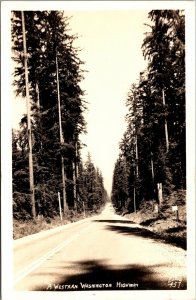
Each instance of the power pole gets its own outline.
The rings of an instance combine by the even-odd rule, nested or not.
[[[30,188],[30,192],[32,208],[32,216],[34,220],[36,217],[35,201],[34,182],[33,165],[32,146],[32,142],[31,123],[30,115],[31,109],[31,105],[29,95],[29,87],[28,72],[28,68],[27,59],[28,61],[27,54],[26,39],[25,24],[25,20],[24,13],[22,10],[21,13],[22,24],[23,44],[24,58],[25,78],[26,97],[27,117],[27,123],[28,135],[29,155],[29,174]]]
[[[169,150],[169,143],[168,134],[167,121],[165,117],[165,134],[166,148],[166,152],[170,151]],[[165,109],[165,92],[163,87],[162,92],[163,106]]]
[[[62,129],[61,112],[60,94],[59,81],[58,65],[57,52],[56,55],[56,69],[57,87],[58,105],[59,123],[60,142],[61,145],[63,145],[64,141]],[[65,180],[66,180],[64,164],[64,158],[62,154],[61,155],[61,167],[62,177],[63,195],[63,204],[64,214],[68,207],[67,206],[66,195],[66,191]]]

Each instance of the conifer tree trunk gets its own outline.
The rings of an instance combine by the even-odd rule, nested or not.
[[[137,139],[137,135],[136,133],[135,146],[135,164],[136,164],[134,172],[134,211],[137,212],[136,201],[136,187],[139,175],[138,166],[138,148]]]
[[[39,87],[38,82],[36,82],[36,86],[35,86],[37,97],[37,101],[38,109],[40,109],[40,102],[39,91]]]
[[[59,79],[58,69],[58,65],[57,52],[56,55],[56,71],[57,83],[57,87],[58,105],[59,121],[59,125],[60,141],[61,146],[64,142],[63,134],[62,129],[61,112],[60,96]],[[61,167],[62,177],[63,195],[63,203],[64,215],[66,211],[68,207],[67,208],[66,193],[66,189],[65,182],[66,178],[65,174],[64,159],[63,155],[61,155]]]
[[[136,137],[136,146],[135,147],[136,151],[135,149],[136,153],[136,178],[138,179],[139,174],[138,167],[138,149],[137,138],[137,134]]]
[[[74,192],[75,204],[74,202],[76,209],[77,207],[77,203],[79,203],[79,197],[77,184],[78,176],[78,165],[76,158],[75,160],[73,163],[73,177],[74,181],[73,179],[74,183]],[[77,140],[75,143],[75,149],[76,157],[77,159],[78,153],[77,144]]]
[[[134,185],[133,197],[134,203],[134,212],[136,213],[137,212],[136,203],[136,189]]]
[[[31,105],[29,97],[29,86],[28,73],[27,54],[26,41],[25,24],[25,20],[24,13],[22,10],[21,13],[22,24],[23,42],[24,58],[25,78],[26,97],[27,115],[27,121],[28,135],[29,155],[29,174],[30,188],[30,192],[32,208],[32,216],[34,220],[36,217],[35,201],[34,182],[33,165],[32,146],[31,126],[30,113],[31,109]]]
[[[72,162],[73,174],[73,186],[74,200],[74,208],[77,209],[77,194],[76,179],[76,163],[74,162]]]
[[[154,169],[153,156],[152,151],[151,153],[151,166],[152,180],[154,186]]]
[[[165,134],[166,148],[166,152],[170,151],[169,150],[169,145],[168,132],[167,121],[165,117]],[[163,88],[162,90],[162,94],[163,104],[164,109],[165,107],[165,92]]]

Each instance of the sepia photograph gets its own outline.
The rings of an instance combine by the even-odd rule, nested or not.
[[[192,1],[2,1],[1,14],[2,54],[1,58],[2,108],[1,116],[2,148],[2,198],[2,300],[15,299],[117,299],[195,300],[195,275],[193,267],[195,263],[195,61],[195,34],[194,30],[195,16],[195,5]]]

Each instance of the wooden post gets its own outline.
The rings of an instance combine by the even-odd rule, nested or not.
[[[29,87],[28,70],[28,66],[27,62],[28,58],[27,57],[26,38],[25,25],[25,20],[24,13],[22,10],[21,12],[22,26],[23,42],[24,58],[25,78],[26,97],[27,115],[27,123],[28,135],[29,155],[29,174],[30,188],[30,192],[32,208],[32,216],[34,220],[36,218],[35,199],[34,183],[33,164],[32,145],[32,141],[31,122],[31,118],[30,114],[31,110],[31,105],[29,95]]]
[[[162,183],[157,183],[158,197],[159,204],[161,207],[162,203],[162,199],[163,201],[162,194]]]
[[[86,217],[85,206],[84,200],[82,203],[83,203],[83,211],[84,217]]]
[[[176,214],[176,221],[179,222],[179,214],[177,209]]]
[[[159,208],[158,204],[155,204],[154,207],[153,211],[155,211],[153,212],[158,214],[159,212]]]
[[[178,207],[177,205],[173,205],[172,207],[172,211],[174,211],[176,215],[176,221],[179,222],[179,218]]]
[[[61,146],[64,142],[64,141],[62,129],[61,112],[60,95],[59,78],[58,69],[58,65],[57,52],[56,55],[56,69],[57,87],[58,105],[59,122],[59,126],[60,142]],[[62,177],[63,195],[63,203],[64,215],[67,209],[68,209],[67,205],[66,196],[66,191],[65,180],[66,180],[64,164],[64,158],[61,154],[61,167]]]

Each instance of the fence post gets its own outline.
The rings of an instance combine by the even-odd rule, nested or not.
[[[162,195],[162,183],[157,183],[158,197],[159,205],[161,206],[163,198]]]

